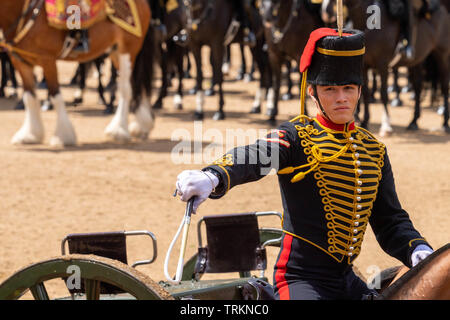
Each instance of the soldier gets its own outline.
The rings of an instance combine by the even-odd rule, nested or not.
[[[312,32],[301,58],[300,69],[302,76],[300,116],[282,124],[277,130],[253,144],[232,149],[221,159],[201,170],[185,170],[178,177],[176,185],[182,200],[186,201],[195,195],[194,210],[207,198],[217,199],[225,195],[229,189],[238,185],[261,179],[272,167],[277,171],[284,213],[282,225],[284,233],[281,247],[274,270],[274,289],[277,299],[357,299],[376,294],[352,271],[352,264],[360,253],[366,227],[370,224],[382,249],[409,267],[414,266],[434,250],[414,227],[407,213],[401,206],[396,193],[393,175],[386,146],[365,129],[355,126],[354,112],[361,94],[363,57],[365,50],[363,33],[356,30],[346,30],[340,35],[333,29],[321,28]],[[306,90],[317,108],[317,115],[314,119],[303,115]]]

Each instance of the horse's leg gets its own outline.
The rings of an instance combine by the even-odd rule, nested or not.
[[[449,122],[449,100],[448,102],[449,94],[449,82],[450,78],[449,73],[450,65],[448,59],[443,58],[441,55],[437,54],[436,56],[438,65],[439,75],[439,79],[441,87],[441,91],[444,99],[443,104],[444,111],[443,114],[443,130],[448,133],[450,133]]]
[[[215,86],[217,85],[216,80],[213,75],[213,77],[211,79],[210,86],[211,87],[205,90],[205,95],[208,96],[214,96],[215,94]],[[211,53],[210,51],[210,65],[213,66],[214,66],[213,55],[212,51]],[[221,63],[221,68],[223,65],[223,63]]]
[[[244,77],[246,73],[247,68],[246,63],[244,48],[244,46],[243,44],[239,44],[240,48],[241,58],[241,65],[238,71],[238,76],[237,74],[236,80],[242,80]]]
[[[16,132],[11,141],[14,144],[31,144],[42,143],[44,139],[44,129],[40,113],[40,105],[39,101],[35,95],[34,89],[35,87],[35,80],[33,72],[33,66],[23,63],[12,56],[12,61],[16,69],[21,76],[23,84],[24,91],[22,100],[25,107],[25,119],[20,129]]]
[[[368,68],[364,68],[363,75],[362,96],[364,107],[364,114],[363,119],[360,124],[360,126],[366,129],[368,128],[368,125],[370,117],[370,91],[368,87]],[[361,104],[359,103],[356,110],[355,119],[358,120],[360,119],[360,109]]]
[[[249,113],[261,113],[261,106],[263,102],[264,98],[264,91],[266,87],[266,82],[268,74],[267,71],[268,61],[267,54],[264,52],[262,47],[263,45],[262,41],[257,41],[257,45],[253,48],[251,48],[253,62],[257,62],[256,63],[260,72],[260,76],[259,87],[257,90],[251,111]]]
[[[231,62],[231,46],[229,45],[226,46],[226,51],[224,57],[222,67],[222,72],[224,75],[228,75],[229,73]],[[212,64],[212,61],[211,62]]]
[[[196,67],[196,109],[194,115],[194,120],[202,120],[204,116],[203,110],[204,102],[204,95],[202,83],[203,82],[202,63],[201,46],[198,45],[194,45],[191,50],[194,56]]]
[[[389,134],[393,131],[391,126],[390,117],[388,109],[388,94],[387,90],[388,84],[388,69],[382,67],[378,69],[381,81],[381,85],[380,92],[381,98],[384,108],[381,121],[380,133],[379,131],[380,136],[386,136],[384,135]]]
[[[161,71],[161,87],[159,93],[159,95],[156,101],[153,105],[153,109],[160,109],[162,108],[162,104],[163,98],[167,96],[168,79],[167,70],[168,70],[167,66],[168,64],[167,53],[164,53],[161,45],[158,45],[160,51],[161,57],[161,61],[160,65]]]
[[[85,89],[86,85],[86,75],[87,67],[90,65],[87,63],[80,63],[78,69],[80,82],[79,80],[79,86],[75,91],[74,96],[73,105],[77,105],[82,103],[83,101],[83,93]]]
[[[118,106],[113,118],[106,128],[105,133],[107,136],[115,141],[125,142],[130,140],[130,135],[128,129],[128,118],[130,105],[130,101],[132,97],[132,90],[130,82],[132,71],[132,66],[130,56],[129,54],[119,54],[118,82],[119,100]]]
[[[287,86],[287,91],[286,93],[282,95],[282,100],[286,101],[292,99],[292,92],[293,82],[291,76],[291,71],[292,65],[290,60],[286,60],[285,65],[287,70],[286,74]]]
[[[211,44],[211,52],[213,63],[213,83],[218,84],[219,94],[219,107],[218,111],[214,114],[213,119],[216,120],[221,120],[225,119],[225,114],[223,110],[224,105],[223,88],[222,89],[223,81],[223,75],[221,65],[222,60],[223,62],[224,51],[224,47],[221,42]]]
[[[391,106],[395,107],[399,107],[403,105],[402,100],[401,102],[400,95],[401,89],[399,85],[398,84],[398,79],[399,75],[398,68],[394,68],[392,72],[393,72],[393,87],[392,92],[393,90],[396,94],[396,98],[392,100],[391,105]]]
[[[183,64],[184,54],[183,50],[180,50],[180,48],[176,48],[175,51],[175,59],[177,67],[178,79],[178,90],[176,94],[174,96],[174,105],[177,110],[182,110],[183,108],[182,104],[183,94],[183,83],[184,73]]]
[[[56,128],[54,134],[50,140],[50,145],[57,147],[71,146],[76,144],[76,134],[68,115],[64,101],[59,89],[58,76],[56,62],[55,60],[48,60],[42,64],[44,76],[46,80],[51,103],[55,108],[57,117]]]
[[[422,64],[418,65],[410,68],[414,92],[415,106],[414,111],[414,115],[413,119],[410,123],[407,128],[407,130],[418,130],[417,120],[420,118],[421,111],[420,108],[420,97],[422,89],[423,82],[422,75]]]
[[[103,102],[101,103],[107,107],[108,107],[108,103],[106,101],[104,94],[104,87],[102,83],[102,68],[104,60],[100,58],[98,58],[94,60],[94,63],[98,72],[99,76],[98,81],[98,92],[100,99]]]
[[[275,121],[276,116],[278,113],[278,103],[280,90],[281,80],[281,68],[282,64],[281,62],[281,58],[274,53],[269,53],[270,57],[270,63],[272,70],[272,75],[273,79],[272,86],[268,91],[267,96],[267,108],[266,113],[269,117],[269,122],[272,123]]]
[[[5,95],[4,88],[6,87],[8,78],[7,75],[6,65],[7,65],[6,57],[7,53],[6,52],[2,52],[1,54],[0,52],[1,68],[2,72],[1,73],[0,95],[0,97],[5,97]]]

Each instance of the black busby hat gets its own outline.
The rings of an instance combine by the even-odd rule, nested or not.
[[[345,30],[344,28],[342,37],[338,36],[326,36],[320,39],[316,43],[316,49],[312,57],[311,65],[308,68],[308,75],[307,82],[311,84],[322,85],[345,85],[350,84],[363,85],[363,64],[364,42],[364,36],[363,32],[356,30]]]
[[[319,28],[312,32],[304,49],[300,62],[300,72],[302,72],[302,97],[301,101],[302,107],[302,114],[304,109],[304,99],[306,82],[316,85],[343,85],[350,84],[363,85],[363,56],[365,52],[365,48],[364,33],[358,30],[348,30],[344,29],[343,32],[339,32],[335,29],[327,28]]]

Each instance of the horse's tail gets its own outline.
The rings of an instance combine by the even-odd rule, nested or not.
[[[131,79],[133,95],[131,106],[131,111],[134,112],[143,98],[151,97],[153,75],[154,53],[156,49],[156,44],[155,40],[154,29],[150,24],[147,31],[140,51],[136,57]]]

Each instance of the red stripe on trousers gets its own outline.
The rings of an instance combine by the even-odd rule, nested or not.
[[[287,263],[289,259],[293,237],[286,233],[283,242],[283,248],[279,258],[276,265],[277,270],[275,276],[276,286],[279,292],[280,300],[290,300],[289,290],[287,282],[285,278],[286,268]]]

